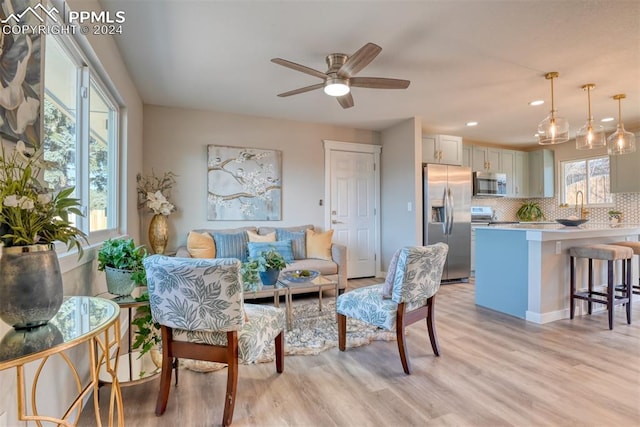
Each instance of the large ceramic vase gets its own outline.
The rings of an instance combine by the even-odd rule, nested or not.
[[[17,329],[32,328],[46,324],[49,320],[55,316],[63,302],[63,287],[61,273],[57,255],[52,245],[31,245],[27,246],[0,247],[0,318],[8,324]]]
[[[270,268],[265,271],[259,273],[262,283],[266,286],[271,286],[275,285],[279,276],[280,270],[278,269]]]
[[[155,254],[164,254],[168,240],[168,221],[166,216],[161,214],[155,214],[151,220],[149,227],[149,240],[151,248]]]

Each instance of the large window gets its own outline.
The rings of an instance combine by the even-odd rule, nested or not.
[[[84,216],[73,218],[74,224],[89,235],[90,242],[102,240],[100,235],[117,229],[117,162],[118,108],[109,92],[83,59],[82,53],[69,40],[49,36],[46,41],[44,116],[44,140],[45,158],[50,164],[44,178],[49,184],[58,189],[70,186],[75,186],[75,197],[81,200]]]
[[[581,192],[585,205],[613,205],[613,198],[610,192],[610,181],[609,156],[598,157],[578,160],[566,161],[561,163],[561,172],[563,195],[563,203],[567,203],[573,205],[581,202],[579,192]]]

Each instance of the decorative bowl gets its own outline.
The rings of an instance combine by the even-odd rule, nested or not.
[[[587,219],[556,219],[556,222],[560,223],[561,225],[573,227],[578,226],[588,221]]]
[[[281,273],[282,279],[295,283],[301,283],[310,281],[314,279],[320,275],[320,271],[310,270],[294,270],[292,271],[286,271]]]

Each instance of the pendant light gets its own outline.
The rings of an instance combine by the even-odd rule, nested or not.
[[[569,140],[569,124],[567,120],[563,118],[554,116],[556,112],[554,104],[553,79],[559,76],[559,72],[550,72],[544,75],[546,79],[551,81],[551,109],[550,113],[538,126],[538,134],[539,144],[544,145],[557,144],[565,142]]]
[[[606,138],[604,128],[602,125],[596,124],[593,123],[593,118],[591,113],[590,98],[590,90],[595,89],[595,84],[590,83],[582,86],[582,89],[587,91],[588,99],[588,119],[585,125],[581,128],[580,128],[576,134],[576,148],[580,150],[587,149],[601,148],[606,146]]]
[[[635,136],[633,133],[625,131],[623,126],[621,112],[621,100],[627,97],[625,94],[617,94],[612,97],[618,101],[618,123],[616,132],[611,135],[607,138],[607,150],[609,155],[616,155],[632,153],[636,150],[635,141]]]

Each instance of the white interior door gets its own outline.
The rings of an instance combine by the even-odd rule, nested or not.
[[[330,228],[334,229],[333,242],[344,244],[347,248],[347,272],[349,278],[376,276],[377,243],[378,239],[376,211],[378,198],[375,166],[377,154],[369,152],[331,151],[329,164],[330,168],[329,173],[330,188],[329,209]]]

